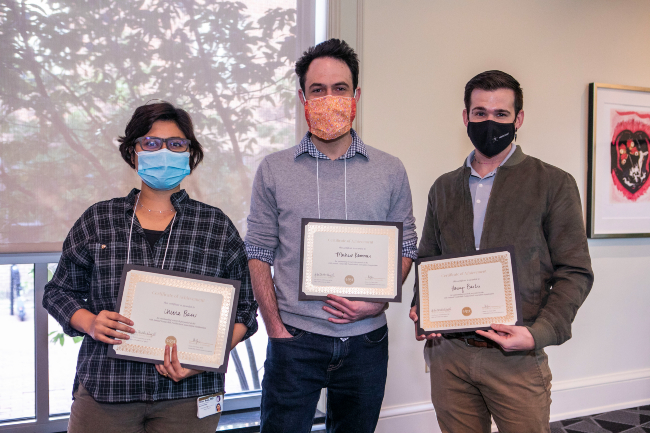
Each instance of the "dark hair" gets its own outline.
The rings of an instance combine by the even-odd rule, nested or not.
[[[159,103],[148,104],[138,107],[135,111],[125,130],[125,135],[118,137],[119,147],[120,152],[124,160],[133,168],[135,168],[133,157],[135,153],[135,140],[146,135],[156,121],[173,121],[183,133],[187,139],[192,140],[189,147],[190,157],[190,170],[193,170],[203,159],[203,150],[201,145],[195,137],[191,118],[187,112],[183,109],[174,107],[171,103],[163,101]]]
[[[353,90],[357,88],[358,84],[359,68],[359,60],[357,55],[354,51],[345,41],[333,38],[312,47],[305,51],[300,59],[296,62],[295,71],[298,76],[301,89],[305,93],[305,79],[307,71],[312,61],[318,58],[325,57],[333,58],[345,62],[351,73],[353,81]]]
[[[487,91],[494,91],[503,88],[514,90],[515,99],[514,103],[516,116],[523,107],[523,91],[518,81],[510,75],[504,72],[496,70],[491,70],[479,74],[474,77],[466,84],[464,98],[465,107],[469,115],[471,100],[471,95],[474,89],[479,89]]]

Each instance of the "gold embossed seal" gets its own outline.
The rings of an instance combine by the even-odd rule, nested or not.
[[[462,314],[465,316],[470,316],[472,313],[472,311],[470,307],[466,307],[462,309]]]
[[[173,347],[173,345],[177,343],[177,339],[173,336],[168,336],[165,341],[166,345]]]
[[[354,277],[351,275],[349,275],[345,277],[345,283],[349,285],[353,284],[354,282]]]

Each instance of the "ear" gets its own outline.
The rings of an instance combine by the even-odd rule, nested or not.
[[[516,131],[517,129],[518,131],[521,127],[523,123],[524,119],[524,109],[520,110],[516,117],[515,124]]]
[[[299,99],[302,105],[305,105],[306,99],[302,90],[303,89],[299,89],[298,92]]]
[[[469,122],[468,116],[467,109],[463,109],[462,116],[463,116],[463,120],[465,127],[467,127]]]
[[[357,103],[359,102],[361,95],[361,88],[359,87],[357,87],[355,91],[355,95],[354,96]]]

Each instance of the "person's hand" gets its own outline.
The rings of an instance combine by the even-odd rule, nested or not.
[[[420,341],[427,340],[431,340],[442,337],[442,334],[438,333],[432,333],[428,335],[423,334],[418,336],[418,325],[417,327],[418,316],[416,310],[417,306],[413,306],[410,310],[409,317],[414,322],[415,328],[415,336],[416,340]]]
[[[501,346],[505,352],[516,351],[531,350],[535,348],[535,341],[528,328],[521,326],[517,326],[498,324],[492,324],[491,326],[492,330],[485,331],[477,330],[476,333],[495,342]]]
[[[281,329],[280,326],[279,326],[275,329],[271,330],[267,328],[267,334],[269,338],[278,339],[288,338],[292,338],[294,336],[286,330],[286,327],[282,324]]]
[[[335,295],[329,294],[326,303],[329,304],[322,307],[325,311],[335,316],[328,318],[328,321],[339,324],[346,324],[355,322],[365,318],[374,316],[380,313],[385,308],[386,302],[375,302],[353,301]]]
[[[156,370],[162,375],[176,382],[178,382],[186,378],[203,372],[203,371],[192,369],[188,369],[181,366],[177,354],[177,346],[175,343],[172,349],[167,345],[165,346],[164,361],[164,365],[155,365]]]
[[[121,340],[127,340],[131,337],[119,330],[133,334],[135,330],[129,326],[133,326],[134,322],[127,318],[117,313],[106,310],[102,310],[98,315],[88,316],[89,323],[87,327],[86,333],[91,336],[94,340],[109,344],[122,344]]]

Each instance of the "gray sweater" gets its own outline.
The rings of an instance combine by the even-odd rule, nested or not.
[[[298,301],[301,233],[301,218],[319,218],[317,184],[317,160],[308,153],[304,153],[295,158],[296,146],[267,156],[260,165],[254,180],[246,241],[247,245],[274,252],[274,281],[280,314],[284,323],[317,334],[338,337],[346,337],[365,334],[386,324],[385,313],[350,324],[335,324],[327,320],[331,315],[322,309],[324,301]],[[347,160],[347,204],[348,220],[359,220],[403,222],[403,243],[416,240],[415,221],[412,212],[412,199],[407,174],[400,159],[366,145],[368,158],[359,153]],[[318,159],[318,174],[320,186],[320,219],[345,219],[345,160]]]

